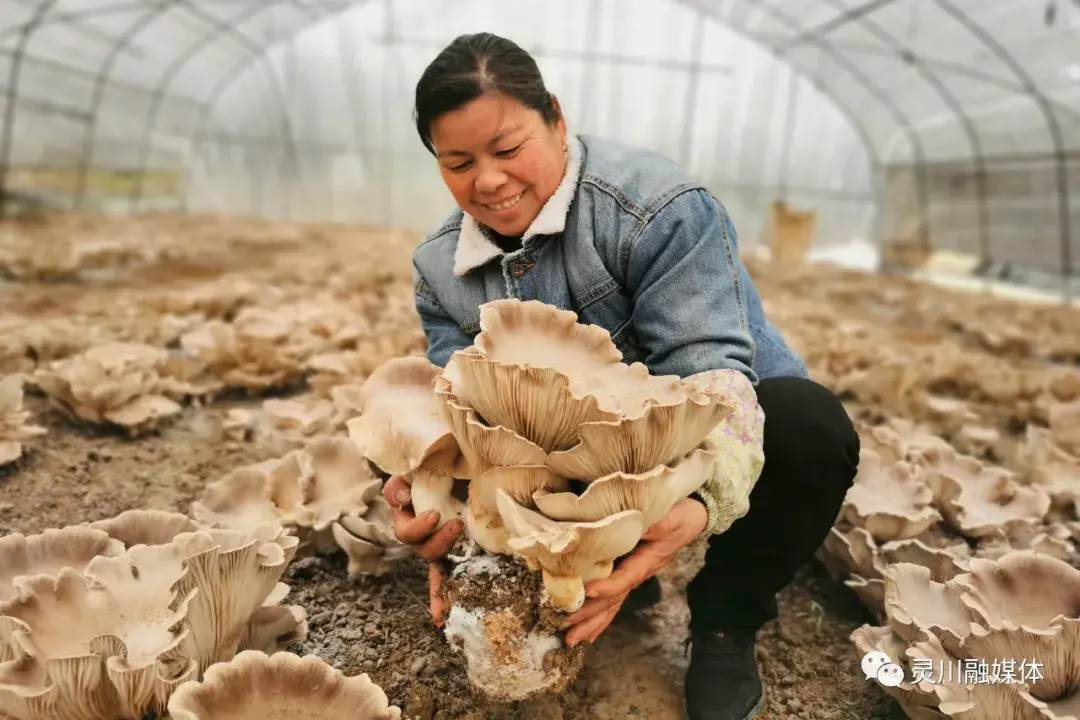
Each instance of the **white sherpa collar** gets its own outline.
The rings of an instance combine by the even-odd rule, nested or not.
[[[523,243],[534,236],[562,233],[565,228],[566,218],[577,188],[582,162],[582,148],[579,139],[573,136],[568,144],[566,168],[563,179],[558,187],[521,238]],[[477,220],[464,212],[455,255],[454,275],[459,277],[505,253],[486,236]]]

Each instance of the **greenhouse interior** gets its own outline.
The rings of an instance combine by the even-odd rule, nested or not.
[[[1080,716],[1080,90],[1080,0],[0,0],[0,720],[585,720],[1077,720]]]

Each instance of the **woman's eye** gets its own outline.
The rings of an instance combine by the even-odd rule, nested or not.
[[[454,172],[458,172],[462,171],[466,169],[471,165],[471,161],[467,161],[458,165],[450,166],[444,166],[449,170]]]
[[[499,157],[505,158],[506,157],[511,157],[519,151],[521,144],[512,148],[504,150],[497,151],[495,154]]]

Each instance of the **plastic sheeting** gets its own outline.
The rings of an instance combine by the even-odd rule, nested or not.
[[[705,22],[690,8],[672,3],[629,3],[642,11],[625,12],[626,0],[503,2],[476,0],[459,6],[442,5],[435,11],[428,0],[398,0],[353,10],[334,23],[307,31],[246,71],[216,99],[204,140],[198,145],[198,190],[191,202],[199,208],[264,202],[263,211],[278,210],[308,216],[365,218],[377,222],[431,226],[441,221],[452,207],[433,160],[419,140],[411,115],[415,82],[428,62],[457,34],[487,30],[513,38],[534,54],[549,87],[559,98],[573,132],[608,135],[664,152],[706,183],[729,206],[742,236],[751,242],[761,234],[768,204],[783,193],[795,204],[819,209],[824,237],[868,232],[873,212],[872,171],[865,150],[843,115],[808,83],[799,80],[788,67],[716,22]],[[244,176],[259,177],[258,186],[242,186],[231,179]],[[278,140],[284,132],[296,141],[285,149]],[[311,183],[288,181],[283,178],[311,178]]]
[[[618,137],[666,152],[704,180],[731,208],[745,240],[760,236],[768,204],[778,198],[818,212],[821,241],[915,235],[932,242],[946,240],[986,256],[1033,238],[1029,231],[993,236],[996,223],[1028,228],[1027,220],[1003,221],[994,178],[1024,163],[1041,169],[1019,199],[1040,221],[1037,241],[1050,247],[1043,266],[1077,263],[1076,178],[1068,163],[1080,155],[1080,5],[1074,0],[653,0],[355,0],[0,0],[0,86],[5,95],[0,164],[26,188],[62,194],[85,206],[131,209],[179,205],[277,216],[429,225],[447,211],[449,201],[410,125],[411,87],[424,64],[456,33],[485,29],[508,35],[536,53],[550,85],[563,101],[575,129]]]

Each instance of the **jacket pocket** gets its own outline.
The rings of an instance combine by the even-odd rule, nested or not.
[[[644,362],[645,355],[640,346],[632,324],[632,320],[627,320],[623,325],[618,328],[616,332],[612,334],[612,341],[623,356],[623,363],[630,364],[637,362]]]
[[[606,330],[617,348],[622,352],[626,363],[640,361],[641,353],[632,324],[633,302],[622,293],[619,284],[612,278],[593,288],[578,301],[575,310],[581,322],[598,326]]]

